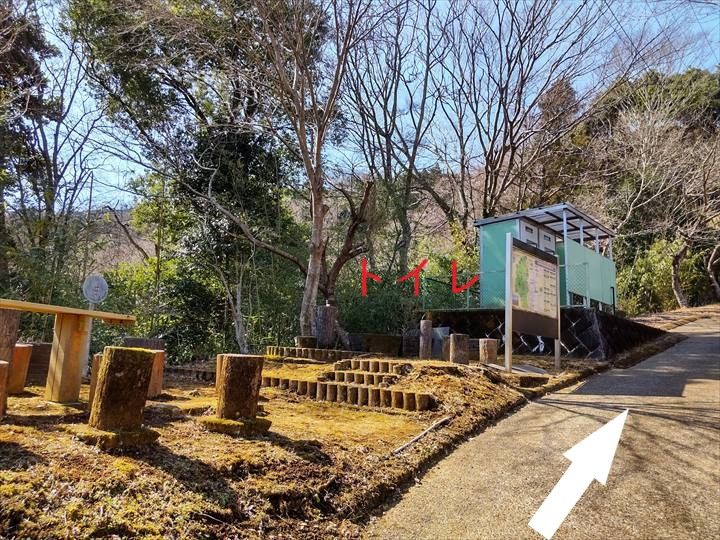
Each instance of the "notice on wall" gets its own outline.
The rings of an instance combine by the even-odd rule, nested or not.
[[[556,319],[557,315],[558,302],[557,279],[557,265],[542,259],[522,250],[513,249],[512,264],[513,269],[512,298],[513,308]]]

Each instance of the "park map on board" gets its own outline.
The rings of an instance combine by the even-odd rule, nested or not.
[[[512,267],[513,267],[512,300],[514,308],[535,313],[553,318],[557,318],[557,266],[523,251],[513,248]]]

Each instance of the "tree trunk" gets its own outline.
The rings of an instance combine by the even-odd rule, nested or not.
[[[399,213],[399,219],[401,227],[401,240],[399,248],[399,255],[398,268],[400,275],[405,275],[409,269],[409,253],[412,236],[411,226],[407,214],[407,210],[403,208]]]
[[[716,299],[720,300],[720,283],[718,279],[717,275],[715,271],[715,267],[720,263],[720,245],[716,245],[707,260],[706,268]]]
[[[217,418],[236,420],[240,418],[254,419],[256,415],[259,395],[262,379],[262,372],[264,357],[259,355],[218,354],[217,359],[216,384],[217,400]]]
[[[689,306],[687,298],[684,293],[680,277],[680,266],[686,255],[688,248],[687,244],[683,243],[683,244],[679,251],[673,256],[671,273],[672,279],[672,289],[679,306],[684,308]]]
[[[11,365],[19,328],[20,312],[16,310],[10,310],[2,309],[0,312],[0,361],[4,361]]]
[[[143,410],[145,403],[155,354],[153,350],[117,347],[106,347],[98,374],[89,421],[90,427],[107,431],[119,430],[126,431],[140,430],[143,422]]]
[[[312,223],[309,260],[308,261],[306,278],[299,319],[301,335],[315,335],[314,326],[315,307],[317,303],[317,294],[322,267],[324,220],[327,207],[323,204],[322,187],[313,190]]]
[[[244,354],[249,351],[247,340],[247,334],[244,322],[244,318],[242,312],[242,284],[239,282],[236,286],[236,295],[234,304],[231,304],[233,308],[233,317],[236,341],[240,352]]]

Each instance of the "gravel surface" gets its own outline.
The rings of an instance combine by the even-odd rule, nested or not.
[[[648,539],[720,538],[720,320],[704,318],[673,330],[687,334],[689,339],[629,369],[611,371],[597,375],[578,386],[545,396],[463,445],[411,487],[397,504],[369,523],[366,533],[369,538],[490,539],[538,539],[542,537],[527,526],[528,521],[570,464],[563,453],[626,408],[630,411],[606,487],[594,481],[554,536],[555,539]]]

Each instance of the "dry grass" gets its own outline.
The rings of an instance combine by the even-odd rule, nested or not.
[[[640,316],[634,318],[635,321],[664,330],[671,330],[677,327],[694,321],[703,318],[715,318],[720,320],[720,304],[711,304],[709,305],[691,308],[681,308],[671,311]]]

